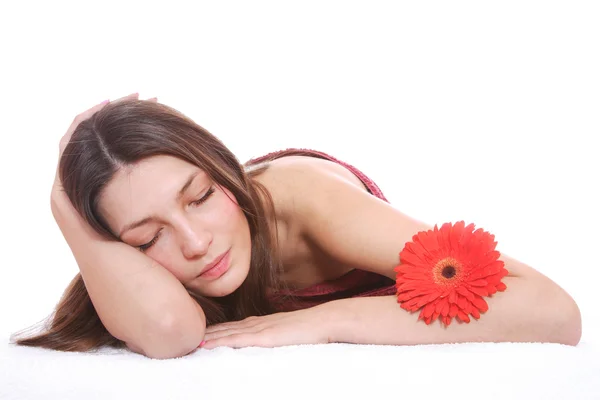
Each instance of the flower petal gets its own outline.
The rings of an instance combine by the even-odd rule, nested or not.
[[[469,287],[469,290],[478,295],[483,296],[488,296],[488,291],[484,288]]]
[[[474,224],[465,225],[465,221],[458,221],[454,224],[449,222],[442,224],[439,229],[437,223],[432,230],[420,231],[412,236],[412,241],[407,243],[399,254],[401,263],[394,268],[396,275],[396,296],[401,308],[414,312],[421,310],[419,319],[429,324],[439,318],[447,327],[456,316],[462,322],[470,322],[469,314],[478,319],[489,307],[484,297],[506,289],[506,285],[502,282],[502,278],[508,274],[503,261],[499,259],[500,253],[496,249],[495,236],[480,228],[476,229]],[[437,281],[433,274],[433,266],[445,258],[454,258],[459,264],[459,274],[453,279]]]
[[[500,252],[493,250],[494,251],[490,251],[483,256],[480,260],[480,261],[483,265],[488,265],[492,263],[497,260],[500,256]]]
[[[464,322],[469,323],[470,321],[470,319],[468,315],[463,312],[459,310],[458,313],[457,317],[463,321]]]
[[[408,305],[411,306],[417,306],[415,307],[420,308],[422,307],[426,304],[430,302],[429,297],[430,296],[421,296],[416,298],[415,298],[408,301]]]
[[[426,280],[430,279],[431,274],[427,274],[423,272],[418,271],[415,271],[404,274],[403,278],[405,279],[420,280],[418,281]]]
[[[473,297],[474,299],[474,294],[468,290],[468,289],[463,286],[459,286],[457,289],[457,292],[462,295],[468,299],[472,301]]]
[[[491,275],[486,278],[487,282],[491,284],[495,284],[499,283],[504,276],[506,276],[507,272],[505,273],[506,270],[501,270],[501,272]]]
[[[408,242],[406,245],[407,249],[419,257],[420,257],[424,254],[428,252],[427,251],[422,245],[422,243],[419,238],[421,233],[420,231],[417,235],[413,236],[413,242]]]
[[[493,285],[488,285],[486,288],[488,292],[489,295],[492,295],[496,293],[497,291],[496,287]]]
[[[450,303],[456,303],[457,295],[456,291],[453,290],[452,292],[451,290],[448,300]]]
[[[449,312],[448,316],[452,318],[456,316],[458,312],[458,306],[456,304],[452,304],[451,303]]]
[[[394,270],[396,273],[400,273],[404,274],[413,271],[415,268],[416,267],[412,264],[406,263],[402,263],[394,268]]]
[[[488,281],[484,279],[480,279],[473,281],[469,282],[470,285],[478,287],[483,287],[488,285]]]
[[[458,221],[452,228],[448,238],[449,238],[450,245],[452,249],[458,249],[459,247],[459,241],[461,236],[464,229],[464,221]]]
[[[409,290],[422,289],[424,285],[424,283],[420,281],[402,281],[396,284],[398,292],[403,292]]]
[[[424,308],[423,312],[425,317],[430,317],[433,313],[435,310],[435,303],[431,302],[432,303],[428,303]]]
[[[450,307],[450,305],[447,300],[445,303],[444,301],[444,305],[441,311],[441,315],[446,316],[448,316],[448,314]]]
[[[419,289],[404,291],[397,291],[397,297],[402,301],[406,301],[412,298],[426,295],[427,296],[428,296],[434,292],[435,292],[435,289],[429,288],[417,288]]]
[[[472,300],[473,305],[479,309],[479,311],[484,312],[486,312],[488,309],[488,305],[486,301],[482,298],[478,296],[477,295],[473,301]]]
[[[441,300],[437,302],[435,310],[436,313],[441,313],[441,312],[446,304],[447,306],[447,299],[441,299]]]
[[[467,315],[471,313],[472,309],[475,308],[472,304],[473,303],[467,302],[465,308],[463,310]]]
[[[504,267],[504,261],[498,260],[486,266],[479,269],[471,274],[470,279],[475,280],[480,278],[484,278],[497,273]]]
[[[413,266],[413,268],[416,267],[420,267],[426,265],[426,260],[424,260],[416,254],[412,252],[407,251],[403,251],[400,255],[401,260],[402,264],[408,264]]]
[[[461,248],[466,246],[470,241],[472,239],[473,233],[472,234],[475,224],[471,223],[463,229],[461,236],[459,240],[459,245]]]

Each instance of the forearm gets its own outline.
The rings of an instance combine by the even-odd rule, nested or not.
[[[330,341],[347,343],[401,345],[454,343],[469,342],[548,342],[575,345],[579,340],[581,333],[581,323],[579,311],[573,300],[564,292],[542,282],[532,282],[516,277],[506,277],[504,281],[508,287],[505,292],[498,292],[491,298],[486,298],[489,308],[478,320],[472,318],[470,323],[458,322],[455,318],[447,328],[439,319],[428,325],[418,318],[420,312],[411,313],[401,308],[394,296],[370,297],[342,299],[320,305],[329,311],[325,314],[330,316]]]
[[[204,336],[205,326],[205,315],[180,282],[168,271],[141,252],[123,243],[105,239],[92,229],[77,213],[67,198],[52,195],[52,212],[74,256],[93,304],[103,324],[112,335],[143,351],[150,358],[169,358],[184,355],[195,349]]]

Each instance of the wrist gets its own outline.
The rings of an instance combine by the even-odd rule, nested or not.
[[[55,184],[52,189],[50,201],[51,205],[51,210],[54,217],[57,221],[66,214],[77,213],[71,202],[66,194],[61,188]]]
[[[103,237],[88,224],[75,208],[66,194],[61,191],[55,191],[53,187],[51,198],[51,208],[54,219],[66,240],[70,243],[70,241],[84,241],[95,240],[106,241],[107,239]]]
[[[349,324],[351,320],[351,316],[348,314],[348,310],[340,300],[333,300],[314,307],[314,308],[319,310],[320,314],[318,321],[322,334],[326,343],[344,343],[348,341],[347,333],[351,331]]]

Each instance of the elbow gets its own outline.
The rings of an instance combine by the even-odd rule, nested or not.
[[[562,339],[561,343],[567,345],[576,346],[580,341],[582,333],[582,322],[580,309],[574,300],[568,295],[565,296],[568,297],[564,302],[564,306],[565,317],[562,329]]]
[[[143,349],[143,354],[149,358],[158,359],[169,359],[182,357],[192,353],[197,349],[200,343],[204,339],[206,329],[205,320],[197,316],[184,321],[173,317],[164,319],[162,326],[154,336],[154,340]]]
[[[573,346],[576,346],[580,341],[582,333],[582,321],[580,309],[574,299],[561,288],[556,285],[554,288],[558,293],[553,297],[553,301],[547,302],[552,306],[547,308],[549,316],[547,319],[548,323],[547,328],[549,335],[549,342]]]

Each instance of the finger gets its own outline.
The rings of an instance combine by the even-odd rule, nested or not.
[[[207,327],[205,331],[206,334],[214,332],[221,330],[223,330],[219,328],[221,327],[217,325],[214,325]]]
[[[246,328],[254,326],[259,322],[264,321],[265,317],[259,318],[252,316],[240,321],[235,321],[223,323],[215,324],[210,326],[205,329],[207,333],[211,332],[215,332],[230,329],[237,329]]]
[[[205,332],[205,336],[204,339],[208,341],[236,334],[244,333],[248,333],[248,331],[244,329],[237,329],[234,328],[230,329],[225,329],[217,331],[208,332]]]
[[[218,339],[237,334],[246,333],[242,330],[236,329],[232,329],[230,330],[223,330],[215,332],[205,333],[204,340],[208,341],[210,340],[214,340]]]
[[[108,100],[106,100],[102,102],[83,112],[79,114],[75,117],[73,122],[78,122],[78,123],[88,118],[108,104]]]
[[[138,99],[139,97],[139,93],[136,92],[131,94],[117,99],[112,102],[116,102],[124,100]]]
[[[253,347],[273,347],[276,345],[271,342],[263,335],[252,333],[243,333],[212,340],[206,340],[206,343],[200,348],[205,349],[213,349],[217,347],[222,347],[222,346],[234,348]]]
[[[157,103],[158,102],[157,97],[155,97],[147,99],[147,101],[153,102]]]
[[[64,139],[68,141],[72,133],[81,122],[89,118],[98,111],[104,107],[108,103],[105,101],[81,113],[75,117],[72,123],[64,137]],[[126,100],[136,99],[139,97],[139,93],[136,92],[126,96],[117,99],[112,102],[115,102]]]
[[[238,328],[233,328],[216,331],[209,332],[205,332],[205,340],[212,340],[229,336],[234,335],[246,333],[256,333],[265,329],[261,327],[236,327]]]
[[[205,332],[207,333],[211,333],[225,330],[230,329],[234,329],[236,328],[238,324],[232,323],[223,323],[221,324],[212,325],[208,327],[207,327]]]

